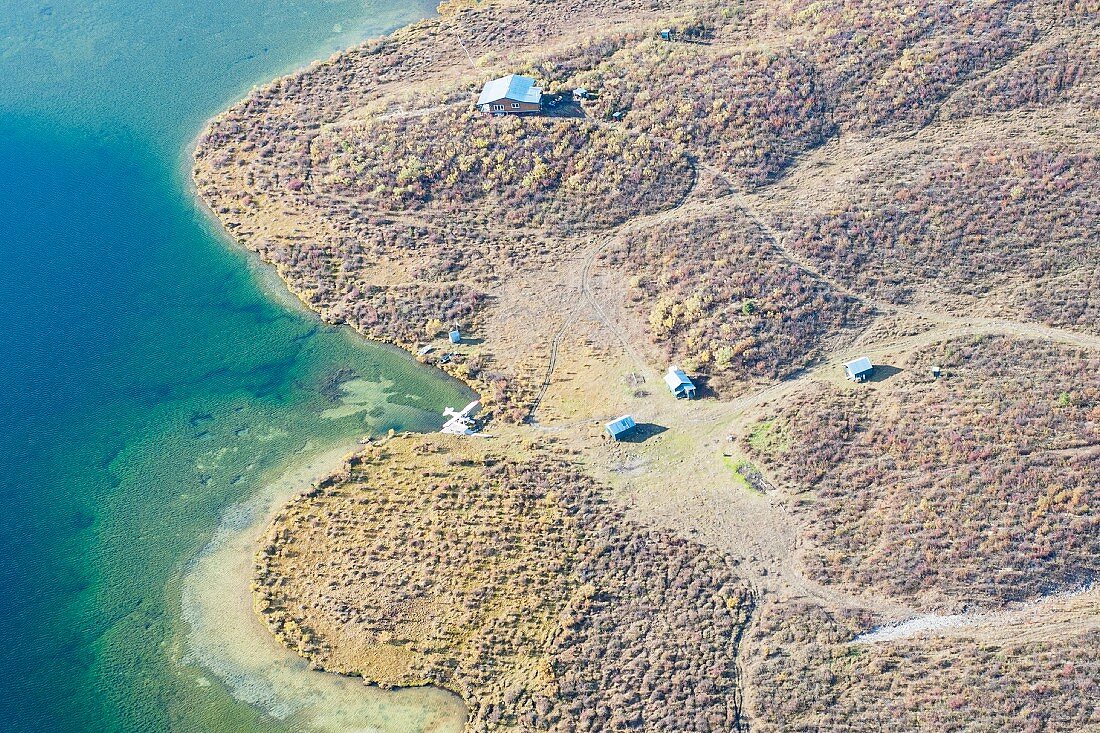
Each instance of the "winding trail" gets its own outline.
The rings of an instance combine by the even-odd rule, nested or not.
[[[864,331],[866,335],[882,317],[901,317],[927,327],[915,335],[866,341],[837,347],[814,364],[778,382],[760,385],[733,399],[718,403],[673,406],[660,412],[663,426],[690,434],[698,447],[678,460],[675,479],[664,468],[657,472],[664,480],[697,487],[722,485],[722,478],[713,472],[712,447],[724,432],[734,432],[766,404],[800,392],[815,383],[829,380],[857,352],[870,357],[899,356],[945,341],[966,336],[997,335],[1054,342],[1092,350],[1100,350],[1100,335],[1001,317],[958,316],[931,309],[895,303],[869,296],[833,277],[784,242],[784,237],[759,213],[750,197],[731,186],[732,193],[705,199],[697,196],[700,169],[725,178],[723,171],[703,165],[696,167],[696,178],[688,195],[671,209],[630,219],[609,232],[606,238],[586,252],[580,266],[580,291],[589,314],[622,348],[644,374],[652,372],[621,327],[614,321],[593,280],[600,254],[628,234],[712,214],[722,214],[735,206],[754,224],[774,248],[776,255],[878,315]],[[705,524],[711,519],[698,512],[726,512],[723,520],[740,531],[735,544],[758,574],[748,578],[756,593],[774,593],[787,598],[810,598],[830,608],[873,610],[880,618],[893,619],[896,626],[864,641],[900,637],[923,628],[949,629],[1010,628],[1009,620],[1047,613],[1056,606],[1042,602],[1010,616],[987,614],[936,617],[920,616],[907,605],[869,593],[854,595],[841,588],[817,583],[806,574],[798,558],[800,540],[789,513],[769,496],[749,502],[735,492],[707,491],[698,487],[691,493],[704,509],[697,509],[683,503],[651,506],[649,512],[673,524],[686,511],[695,524]],[[552,383],[558,344],[568,328],[581,314],[575,306],[566,325],[555,336],[550,362],[535,409]],[[627,474],[648,470],[648,463],[661,459],[642,458],[637,468],[624,467]],[[706,539],[722,547],[730,544],[720,534]],[[1092,621],[1099,623],[1094,603]],[[911,138],[897,144],[912,145]],[[795,165],[787,175],[799,173]]]
[[[539,426],[538,415],[558,369],[562,345],[580,318],[590,318],[618,343],[637,371],[649,379],[656,375],[601,295],[596,279],[600,256],[632,234],[737,209],[757,228],[777,256],[877,315],[863,333],[868,335],[883,316],[911,319],[925,328],[914,335],[884,340],[872,339],[838,347],[810,366],[775,383],[760,384],[732,400],[702,405],[681,405],[661,415],[665,426],[712,439],[739,427],[764,405],[798,393],[813,384],[827,380],[857,352],[870,357],[898,356],[954,338],[979,335],[1000,335],[1053,342],[1100,351],[1100,335],[1002,317],[960,316],[929,308],[882,300],[851,286],[788,245],[757,205],[770,200],[767,194],[742,192],[722,169],[700,162],[687,150],[693,177],[679,201],[664,210],[632,217],[589,241],[581,256],[563,268],[560,286],[579,295],[560,306],[561,320],[551,336],[543,374],[525,420],[547,432],[562,433],[590,420]],[[771,569],[750,581],[757,589],[786,596],[812,598],[832,608],[870,609],[898,623],[860,638],[865,643],[962,628],[976,628],[1006,621],[1005,613],[947,616],[919,616],[902,604],[868,594],[854,595],[808,578],[798,560],[798,536],[785,509],[768,499],[749,507],[730,494],[706,500],[712,508],[732,502],[752,520],[727,518],[745,531],[738,539],[755,567]],[[837,154],[836,138],[797,157],[778,183],[802,180],[812,184],[813,167]],[[940,119],[938,113],[930,123],[874,152],[875,156],[920,144],[930,129],[957,134],[960,122]],[[709,463],[698,453],[682,463],[684,475],[701,486],[722,482],[720,477],[704,473]],[[418,117],[465,105],[464,101],[417,109],[391,111],[373,118],[382,120]],[[702,171],[725,181],[729,192],[708,196],[699,186]],[[330,130],[362,124],[365,120],[353,117],[324,126]],[[512,235],[538,237],[541,232],[513,228]],[[1013,613],[1022,616],[1050,606],[1049,602]],[[595,120],[597,125],[629,130],[623,123]],[[649,136],[680,148],[680,144],[666,138]],[[709,450],[706,440],[699,440],[700,452]],[[418,217],[405,213],[410,222]]]
[[[646,362],[633,347],[627,335],[620,329],[597,299],[592,280],[592,274],[599,256],[620,239],[625,234],[645,229],[668,220],[688,206],[696,192],[699,181],[699,170],[695,159],[691,157],[692,169],[692,179],[680,200],[671,208],[630,219],[614,228],[594,246],[589,248],[581,261],[579,269],[567,273],[579,277],[579,287],[582,297],[603,327],[611,333],[642,372],[649,371]],[[537,412],[552,382],[557,363],[560,346],[570,327],[579,316],[579,305],[571,308],[562,324],[553,336],[545,375],[528,411],[527,422],[537,423]]]
[[[850,643],[854,645],[879,644],[934,637],[959,637],[976,639],[988,643],[1019,643],[1069,635],[1077,636],[1083,633],[1100,629],[1100,590],[1091,588],[1053,595],[998,611],[965,613],[948,615],[927,614],[875,628],[854,638]]]

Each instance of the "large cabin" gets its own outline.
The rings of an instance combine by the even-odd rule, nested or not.
[[[484,87],[477,101],[477,107],[486,113],[495,114],[528,114],[542,112],[542,89],[536,86],[536,80],[531,77],[513,74],[490,81]]]

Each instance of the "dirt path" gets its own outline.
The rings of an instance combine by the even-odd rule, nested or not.
[[[526,418],[528,423],[536,423],[538,410],[542,403],[546,393],[552,383],[554,372],[557,366],[558,356],[561,344],[568,331],[575,318],[571,317],[566,319],[552,337],[550,351],[545,375],[532,402]]]
[[[452,109],[471,106],[468,100],[449,103],[423,108],[407,110],[396,110],[380,115],[374,119],[380,120],[404,119],[416,117],[422,117]],[[330,127],[336,127],[341,123],[335,123]],[[350,120],[346,122],[354,122],[354,120]]]
[[[833,350],[812,366],[776,383],[756,385],[736,398],[722,402],[678,403],[650,396],[636,406],[639,416],[682,438],[682,444],[632,447],[621,456],[599,455],[591,468],[619,490],[642,517],[684,531],[740,557],[756,590],[791,598],[811,598],[829,607],[871,609],[884,618],[914,621],[915,612],[902,604],[870,594],[855,595],[811,580],[799,561],[799,533],[779,491],[775,496],[750,495],[730,476],[728,468],[714,458],[726,436],[744,432],[767,404],[788,398],[819,383],[835,381],[843,363],[861,354],[876,359],[903,360],[914,351],[955,338],[977,335],[1000,335],[1050,341],[1100,351],[1100,336],[1006,318],[944,313],[934,307],[893,303],[850,286],[789,246],[766,212],[789,195],[788,187],[798,181],[811,186],[822,175],[821,170],[854,144],[865,155],[884,156],[922,144],[931,126],[950,137],[958,134],[958,123],[938,120],[913,134],[872,145],[837,138],[799,157],[776,184],[754,193],[739,192],[722,171],[692,159],[693,181],[683,197],[665,210],[634,217],[586,241],[577,258],[562,264],[553,284],[564,296],[544,305],[553,327],[539,385],[528,412],[528,422],[538,425],[538,415],[561,367],[563,348],[581,319],[588,319],[621,349],[634,370],[650,380],[658,375],[637,347],[637,334],[615,317],[620,296],[616,289],[602,287],[598,275],[601,255],[632,234],[739,208],[773,247],[778,256],[878,315],[853,344]],[[908,337],[883,336],[875,327],[891,318],[915,324],[922,330]],[[538,428],[562,436],[583,433],[576,427],[591,422],[590,418]],[[455,106],[451,104],[417,110],[398,110],[381,116],[390,119],[422,115]],[[730,193],[713,191],[699,184],[703,173],[725,179]],[[597,121],[601,125],[629,129],[620,123]],[[1019,121],[1005,119],[1002,124],[1013,125]],[[923,617],[932,626],[942,623]]]
[[[693,158],[692,163],[693,178],[685,194],[673,207],[651,214],[636,217],[613,228],[595,244],[589,247],[578,267],[565,271],[566,280],[572,279],[577,280],[581,298],[599,323],[615,338],[642,373],[649,372],[646,362],[633,347],[629,338],[617,325],[596,297],[592,280],[598,258],[625,234],[650,227],[668,220],[689,205],[697,189],[699,181],[698,167]],[[561,344],[569,329],[579,315],[580,307],[571,308],[568,316],[552,338],[550,352],[545,375],[540,385],[527,416],[528,422],[537,422],[537,412],[553,380]]]
[[[612,466],[603,477],[626,493],[629,503],[645,517],[681,529],[688,526],[699,539],[737,555],[749,569],[749,581],[760,592],[770,592],[786,598],[810,598],[830,608],[870,609],[884,619],[913,619],[916,611],[890,599],[869,594],[854,595],[809,579],[799,561],[799,538],[792,518],[779,497],[749,496],[714,459],[717,445],[729,434],[739,434],[758,416],[762,407],[825,381],[834,380],[843,363],[859,355],[880,358],[904,359],[911,352],[951,339],[975,335],[999,335],[1046,340],[1100,351],[1100,336],[1045,325],[990,317],[961,317],[926,308],[902,305],[872,298],[843,284],[785,245],[782,237],[756,209],[750,197],[737,193],[716,198],[689,197],[672,209],[627,221],[586,254],[580,269],[580,288],[589,313],[644,372],[645,364],[631,344],[631,339],[610,316],[607,298],[617,298],[614,292],[602,294],[592,281],[599,255],[626,234],[729,209],[732,204],[741,209],[785,259],[831,287],[872,309],[881,318],[904,318],[928,327],[915,335],[882,339],[869,328],[859,345],[837,349],[816,364],[780,382],[757,386],[737,398],[718,403],[662,405],[651,419],[671,431],[688,436],[693,446],[678,452],[665,445],[655,452],[642,448]],[[553,371],[547,373],[547,388]]]
[[[988,643],[1016,643],[1049,639],[1067,635],[1077,635],[1100,629],[1100,590],[1089,588],[1081,591],[1057,594],[995,612],[976,612],[948,615],[927,614],[876,628],[853,639],[852,644],[877,644],[918,639],[950,637],[972,638]]]
[[[799,558],[801,544],[795,521],[787,509],[785,494],[753,495],[733,480],[728,467],[715,457],[728,435],[742,435],[760,416],[762,409],[822,382],[835,381],[843,363],[854,356],[849,349],[839,349],[811,367],[787,379],[753,389],[736,398],[721,402],[690,403],[661,400],[657,411],[641,412],[641,416],[686,439],[676,443],[607,448],[626,453],[610,459],[605,453],[591,467],[607,483],[616,487],[622,501],[637,512],[642,521],[654,521],[688,534],[737,558],[747,568],[747,579],[758,593],[770,593],[784,599],[810,599],[829,608],[872,610],[878,617],[900,621],[915,618],[917,611],[902,603],[869,592],[854,594],[816,581],[807,576]],[[944,325],[939,325],[916,335],[887,339],[861,346],[860,353],[875,358],[901,358],[919,349],[962,336],[1014,332],[1019,335],[1045,334],[1062,341],[1079,343],[1078,335],[1061,333],[987,320],[957,325],[957,318]],[[767,479],[781,486],[772,476]]]

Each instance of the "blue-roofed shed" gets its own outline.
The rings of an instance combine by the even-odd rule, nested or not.
[[[453,328],[449,333],[449,338],[451,343],[455,344],[459,344],[461,341],[461,331],[457,328]]]
[[[866,357],[861,357],[845,364],[844,367],[846,376],[849,380],[859,382],[864,382],[870,377],[873,372],[874,368],[870,359]]]
[[[606,431],[611,438],[615,440],[619,440],[621,436],[636,428],[636,423],[634,419],[631,415],[626,415],[606,424]]]
[[[671,392],[678,398],[693,399],[696,395],[696,388],[694,384],[684,371],[675,366],[671,366],[664,378],[665,381]]]

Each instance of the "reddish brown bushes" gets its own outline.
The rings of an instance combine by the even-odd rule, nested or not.
[[[385,684],[435,683],[460,692],[471,706],[470,730],[522,729],[556,731],[729,731],[739,729],[740,703],[736,664],[738,645],[752,604],[730,561],[697,545],[630,522],[600,499],[591,480],[560,460],[542,456],[520,461],[469,451],[450,453],[433,438],[408,438],[388,457],[389,447],[355,460],[348,476],[294,503],[277,523],[259,559],[260,608],[275,632],[312,660],[328,668],[356,672]]]
[[[690,164],[682,152],[663,142],[573,120],[510,117],[494,119],[469,108],[444,110],[424,116],[376,120],[322,135],[313,143],[317,205],[325,206],[325,194],[354,197],[359,206],[371,209],[417,209],[430,207],[433,214],[467,217],[476,209],[502,227],[553,225],[584,228],[613,225],[634,214],[661,209],[682,198],[692,178]]]
[[[804,555],[810,571],[823,581],[876,590],[928,605],[994,603],[1026,598],[1094,581],[1098,571],[1100,524],[1091,509],[1100,499],[1100,455],[1090,449],[1100,442],[1100,362],[1084,353],[1045,344],[996,338],[950,342],[921,352],[880,389],[851,392],[827,390],[782,413],[780,420],[793,438],[788,452],[758,455],[775,468],[795,492],[792,508],[801,519],[811,546]],[[931,365],[940,365],[947,375],[939,382],[928,376]]]
[[[1096,108],[1098,100],[1097,78],[1100,73],[1100,50],[1094,40],[1100,32],[1100,22],[1094,17],[1091,23],[1084,18],[1078,23],[1068,24],[1068,28],[1049,42],[1037,43],[1011,63],[963,89],[946,102],[941,114],[945,117],[955,119],[1006,111],[1035,105],[1056,103],[1063,100],[1082,101],[1085,107]]]
[[[1099,304],[1071,297],[1100,273],[1100,257],[1088,243],[1100,227],[1100,156],[1084,151],[1046,145],[973,145],[951,154],[896,160],[866,176],[849,193],[849,203],[842,209],[794,222],[786,242],[836,277],[868,293],[898,302],[907,302],[922,289],[986,300],[1018,314],[1037,317],[1052,323],[1095,328]]]
[[[709,386],[721,393],[748,379],[777,379],[807,366],[820,353],[823,346],[845,330],[864,322],[868,314],[865,307],[839,294],[783,258],[751,220],[733,212],[725,216],[686,221],[628,236],[607,255],[609,263],[632,276],[630,297],[636,301],[653,339],[664,347],[671,360],[709,376]]]
[[[777,176],[795,155],[822,142],[831,129],[826,117],[826,104],[817,85],[814,68],[804,58],[790,50],[717,52],[686,44],[672,44],[650,40],[621,49],[590,71],[579,75],[569,83],[600,90],[598,98],[589,106],[593,114],[608,119],[616,111],[626,112],[623,124],[630,130],[666,139],[685,145],[707,164],[716,165],[746,184],[760,185]],[[655,87],[654,79],[666,80]]]
[[[750,729],[764,733],[815,733],[943,731],[958,733],[983,733],[989,731],[1020,731],[1074,733],[1100,725],[1100,714],[1093,702],[1100,693],[1100,633],[1094,631],[1039,640],[987,642],[968,638],[923,639],[864,645],[849,644],[856,633],[867,629],[867,617],[829,612],[813,603],[772,603],[759,610],[749,645],[749,683],[754,691],[749,705]]]

